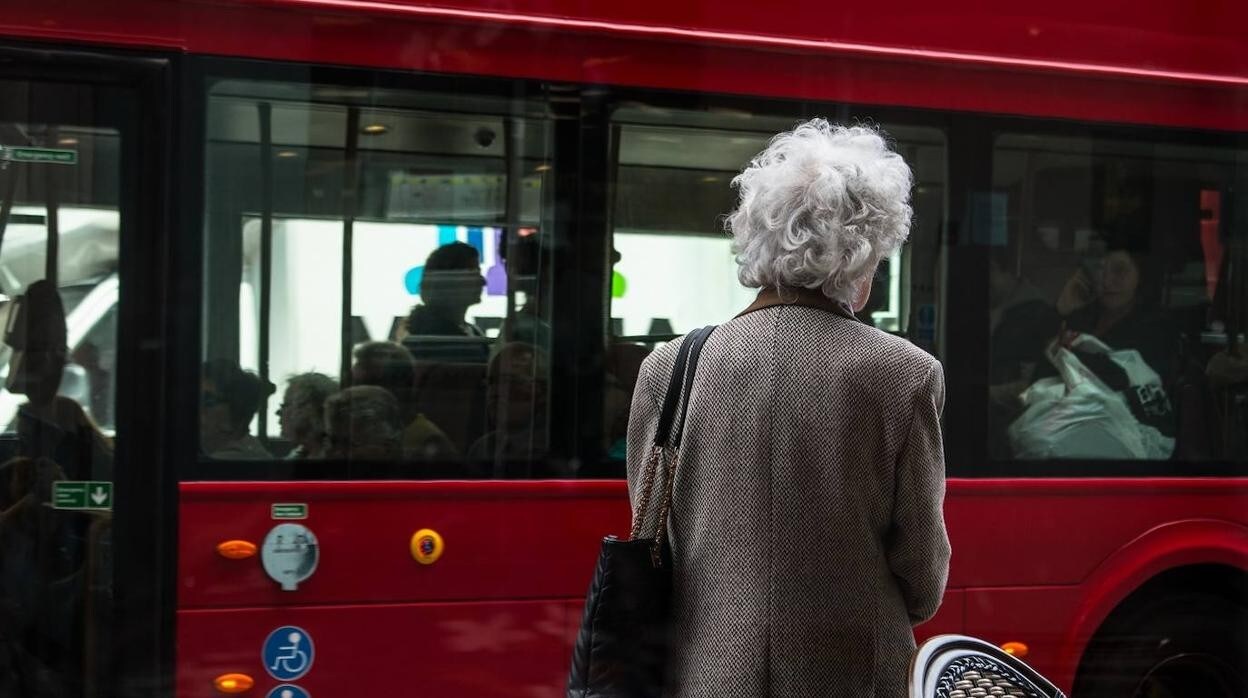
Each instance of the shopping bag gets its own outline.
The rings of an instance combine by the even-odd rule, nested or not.
[[[1094,337],[1080,334],[1068,347],[1054,341],[1045,353],[1058,372],[1058,377],[1044,378],[1031,385],[1020,397],[1026,409],[1007,429],[1012,451],[1017,459],[1167,459],[1173,451],[1175,441],[1155,427],[1140,420],[1133,408],[1152,410],[1159,414],[1170,408],[1160,378],[1134,350],[1113,350]],[[1125,390],[1117,390],[1081,360],[1080,355],[1096,356],[1112,362],[1126,377]]]
[[[567,698],[646,698],[662,694],[668,650],[671,588],[671,558],[667,535],[673,484],[692,383],[703,344],[715,326],[708,326],[692,332],[680,346],[660,415],[655,441],[639,482],[638,504],[629,541],[610,536],[604,539],[586,601],[581,625],[575,645],[567,685]],[[650,505],[658,505],[657,525],[651,537],[641,535]],[[675,422],[678,404],[682,408],[679,423]],[[660,477],[659,466],[666,461]]]

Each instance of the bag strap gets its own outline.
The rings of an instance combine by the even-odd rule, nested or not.
[[[648,512],[654,486],[654,481],[659,464],[667,450],[678,451],[683,434],[691,389],[703,346],[716,326],[712,325],[701,328],[690,333],[680,347],[665,396],[654,443],[642,474],[640,497],[630,537],[636,540]],[[661,548],[666,535],[668,517],[670,509],[676,459],[673,457],[671,467],[665,469],[663,480],[658,522],[652,554],[652,562],[659,567]],[[673,440],[672,431],[678,406],[680,407],[680,420]]]
[[[692,372],[696,370],[697,358],[700,354],[702,347],[714,326],[709,326],[695,330],[689,334],[679,348],[665,395],[656,432],[654,446],[665,449],[671,441],[671,434],[677,409],[682,399],[687,397],[692,381]],[[682,411],[682,423],[679,431],[683,433],[683,419],[686,412]],[[688,370],[692,356],[693,371]],[[679,446],[679,433],[674,445]],[[690,374],[686,381],[686,372]]]
[[[692,338],[693,345],[690,350],[687,373],[683,382],[683,387],[680,402],[681,406],[681,415],[672,442],[672,448],[678,450],[680,447],[689,406],[689,400],[694,379],[702,350],[707,340],[716,327],[712,325],[700,329],[696,336]]]

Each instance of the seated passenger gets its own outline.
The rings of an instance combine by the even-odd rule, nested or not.
[[[990,453],[995,459],[1009,456],[1007,427],[1021,412],[1020,394],[1036,379],[1054,373],[1044,353],[1048,345],[1060,332],[1060,319],[1055,309],[1044,300],[1042,292],[1021,275],[1013,271],[1013,262],[1006,251],[990,257],[990,298],[989,393],[993,409],[989,410]]]
[[[484,337],[481,330],[465,319],[469,307],[480,303],[485,280],[480,271],[480,257],[475,247],[462,242],[453,242],[437,248],[427,257],[420,283],[421,303],[413,308],[407,320],[407,335]]]
[[[1057,310],[1067,322],[1068,329],[1094,335],[1113,349],[1137,349],[1147,363],[1165,379],[1175,350],[1176,335],[1153,298],[1160,292],[1162,281],[1152,268],[1146,256],[1121,244],[1109,247],[1095,279],[1084,269],[1078,270],[1064,288],[1057,302]]]
[[[352,368],[352,384],[358,386],[377,386],[390,392],[397,401],[400,417],[405,425],[402,429],[402,450],[407,457],[425,460],[458,460],[459,453],[444,432],[415,408],[415,401],[412,393],[415,379],[415,367],[413,359],[406,349],[396,343],[379,341],[362,344],[355,349],[354,356],[355,362]]]
[[[651,351],[639,344],[617,343],[608,347],[606,354],[606,380],[604,400],[604,437],[609,459],[621,460],[625,458],[625,440],[631,403],[641,364]]]
[[[324,404],[326,399],[338,390],[337,382],[323,374],[311,372],[291,376],[278,412],[282,437],[295,445],[287,457],[291,459],[321,458],[324,448]]]
[[[273,458],[256,437],[250,434],[249,426],[260,408],[262,399],[273,392],[273,385],[265,384],[257,375],[242,369],[233,359],[211,359],[203,364],[201,376],[200,446],[202,454],[220,460],[262,460]]]
[[[503,346],[489,363],[486,381],[486,412],[492,429],[473,444],[468,457],[470,463],[486,466],[494,477],[529,475],[544,470],[542,464],[534,462],[547,454],[547,387],[548,363],[544,352],[528,344],[513,343]],[[549,472],[553,476],[571,476],[568,472]]]
[[[325,454],[327,458],[366,460],[397,460],[403,455],[402,442],[403,429],[398,400],[388,391],[377,386],[361,385],[345,389],[330,396],[324,404]]]

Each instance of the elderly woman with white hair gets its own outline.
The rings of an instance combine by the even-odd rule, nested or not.
[[[673,558],[672,634],[666,696],[905,696],[907,662],[915,646],[912,627],[935,614],[945,589],[950,551],[943,520],[944,468],[940,416],[945,395],[940,362],[907,341],[858,322],[853,313],[865,306],[878,262],[894,253],[910,233],[912,172],[874,128],[836,126],[817,118],[779,135],[734,179],[740,201],[725,223],[734,240],[740,282],[760,290],[756,302],[709,335],[693,382],[679,460],[675,467],[669,533]],[[629,487],[636,512],[640,482],[680,339],[647,357],[636,385],[627,440]],[[651,530],[659,507],[649,507],[643,530]]]

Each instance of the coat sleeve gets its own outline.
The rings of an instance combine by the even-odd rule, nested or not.
[[[642,364],[632,398],[626,437],[626,460],[629,498],[635,516],[639,493],[638,486],[646,461],[651,451],[657,425],[660,409],[655,392],[651,386],[653,367],[652,355]]]
[[[894,505],[887,554],[889,566],[898,581],[912,623],[916,625],[932,617],[940,606],[948,575],[950,548],[943,516],[943,503],[945,488],[945,470],[940,418],[944,402],[944,380],[941,365],[934,361],[914,398],[912,416],[896,468]]]

